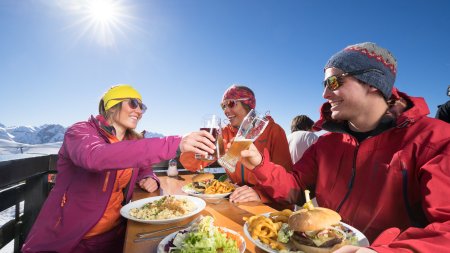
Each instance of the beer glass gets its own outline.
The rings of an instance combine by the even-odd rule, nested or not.
[[[210,115],[205,115],[202,119],[202,125],[200,129],[200,130],[204,130],[208,132],[212,135],[213,135],[216,140],[215,142],[216,148],[215,152],[212,154],[203,155],[201,154],[195,154],[195,158],[199,160],[208,161],[212,161],[216,160],[219,155],[219,150],[220,152],[218,140],[220,136],[221,139],[221,118],[214,114],[208,114]]]
[[[240,154],[242,150],[248,149],[253,142],[261,135],[268,124],[269,120],[252,109],[246,116],[240,126],[237,134],[235,138],[228,151],[223,156],[218,159],[218,163],[223,167],[229,171],[234,173],[236,165],[239,160],[241,156]]]

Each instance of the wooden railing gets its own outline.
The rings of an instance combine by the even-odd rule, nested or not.
[[[2,248],[14,239],[14,252],[20,252],[20,248],[23,243],[47,196],[51,188],[48,178],[49,173],[54,172],[57,156],[55,155],[44,156],[6,161],[0,162],[0,211],[3,211],[11,207],[15,207],[15,218],[0,226],[0,248]],[[22,214],[20,210],[20,203],[24,201]]]
[[[27,158],[5,161],[0,161],[0,212],[15,206],[15,218],[0,226],[0,250],[14,239],[14,252],[19,252],[26,237],[39,213],[41,208],[53,185],[49,180],[49,174],[56,173],[55,168],[56,168],[57,154],[37,157]],[[153,166],[154,170],[158,171],[162,174],[167,169],[168,161],[164,161]],[[208,167],[214,168],[220,166],[215,163]],[[181,164],[178,162],[177,168],[183,169]],[[21,202],[23,202],[23,212],[21,212]],[[190,173],[183,170],[179,173]]]

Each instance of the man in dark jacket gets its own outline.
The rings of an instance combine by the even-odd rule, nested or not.
[[[450,100],[443,104],[438,106],[438,109],[435,118],[442,120],[448,123],[450,123]]]
[[[321,118],[315,125],[316,129],[323,129],[330,132],[321,136],[304,154],[289,173],[272,162],[267,152],[261,154],[253,147],[241,153],[243,163],[247,168],[252,169],[259,183],[267,193],[277,201],[302,204],[305,200],[302,193],[306,189],[312,190],[319,205],[337,211],[342,217],[343,222],[351,225],[364,233],[371,243],[370,247],[345,246],[335,252],[447,252],[450,247],[450,203],[447,196],[450,192],[450,133],[446,122],[427,117],[429,110],[423,98],[412,97],[393,89],[397,68],[397,62],[389,51],[373,43],[362,43],[349,46],[332,56],[325,67],[325,76],[323,96],[327,101],[321,108]]]

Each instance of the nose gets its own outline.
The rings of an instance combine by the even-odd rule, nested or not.
[[[323,98],[327,99],[330,98],[333,93],[331,90],[326,87],[324,87],[323,95],[322,93]]]
[[[140,117],[143,113],[141,106],[138,105],[134,110],[139,114]]]

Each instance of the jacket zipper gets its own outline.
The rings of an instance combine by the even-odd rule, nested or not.
[[[342,207],[342,206],[344,203],[348,198],[352,190],[356,174],[356,161],[357,155],[359,148],[359,144],[357,141],[356,147],[354,153],[353,163],[352,170],[352,174],[350,180],[348,184],[348,190],[344,197],[338,206],[338,207],[336,210],[338,213]]]
[[[108,184],[110,172],[109,170],[106,174],[106,177],[105,178],[103,187],[102,191],[105,192],[106,192]]]

